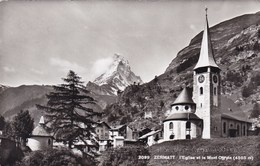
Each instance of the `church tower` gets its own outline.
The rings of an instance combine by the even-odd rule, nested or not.
[[[199,59],[194,69],[193,92],[193,99],[196,104],[196,113],[199,118],[203,119],[203,127],[202,138],[209,139],[215,137],[221,137],[221,128],[220,97],[220,69],[216,63],[214,57],[209,30],[207,15],[207,8],[206,10],[206,19],[201,46],[200,54]]]

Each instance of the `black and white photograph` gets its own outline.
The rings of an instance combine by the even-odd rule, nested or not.
[[[98,0],[0,0],[0,166],[207,166],[260,166],[260,160],[260,0]]]

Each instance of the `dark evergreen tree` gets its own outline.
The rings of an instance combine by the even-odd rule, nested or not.
[[[0,117],[0,130],[2,131],[4,128],[5,123],[5,119],[1,114]]]
[[[258,103],[255,103],[250,115],[251,118],[258,118],[260,115],[260,107]]]
[[[3,129],[3,136],[10,139],[14,139],[15,137],[13,127],[12,122],[6,121]]]
[[[95,102],[93,98],[89,96],[88,92],[84,87],[80,77],[73,71],[69,71],[69,72],[66,78],[62,78],[65,83],[53,87],[55,90],[47,95],[48,101],[46,106],[37,105],[38,108],[44,110],[46,113],[47,123],[49,123],[52,131],[54,133],[56,140],[62,142],[66,145],[68,145],[71,149],[75,148],[79,150],[84,154],[84,149],[91,146],[96,145],[94,134],[95,130],[94,129],[95,122],[93,121],[93,117],[98,114],[91,109],[88,105],[95,104]],[[93,155],[95,152],[90,150],[90,154]],[[89,141],[91,141],[93,145],[89,145]]]
[[[26,140],[31,134],[33,130],[34,126],[34,121],[30,114],[28,110],[24,111],[22,110],[14,117],[12,125],[14,134],[17,137],[22,139],[24,146],[26,142]]]

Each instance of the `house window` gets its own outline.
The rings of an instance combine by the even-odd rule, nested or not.
[[[189,121],[187,122],[186,123],[186,129],[190,129],[191,127],[191,122]]]
[[[246,126],[243,126],[244,137],[246,134]]]
[[[173,130],[173,123],[171,121],[169,124],[169,129],[172,130]]]
[[[203,89],[204,88],[200,87],[200,95],[203,95]]]
[[[224,122],[223,125],[223,133],[226,134],[226,122]]]
[[[188,133],[188,135],[186,135],[186,139],[191,139],[191,137]]]

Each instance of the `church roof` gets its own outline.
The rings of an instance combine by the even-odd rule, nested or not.
[[[172,105],[183,104],[195,104],[193,100],[192,99],[191,93],[190,93],[186,87],[185,87],[176,99]]]
[[[195,70],[202,67],[214,67],[219,68],[216,63],[214,57],[214,55],[211,42],[211,38],[210,36],[208,23],[207,14],[206,15],[206,21],[204,29],[203,36],[201,44],[200,54],[199,59],[194,69]]]
[[[170,115],[163,121],[166,122],[164,121],[175,120],[203,120],[199,118],[196,114],[192,113],[175,113]]]
[[[35,128],[34,129],[32,132],[32,136],[40,136],[47,137],[51,137],[51,134],[45,129],[43,125],[39,125]]]
[[[32,136],[40,136],[47,137],[51,137],[51,134],[46,130],[45,125],[45,121],[43,116],[41,116],[39,123],[34,129],[32,132]]]

